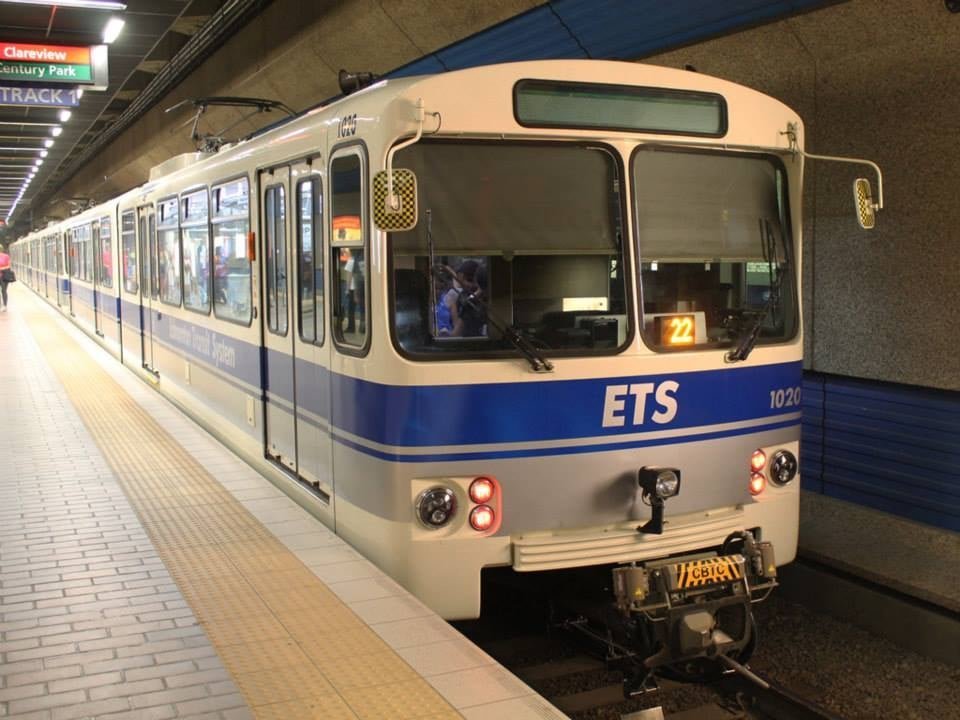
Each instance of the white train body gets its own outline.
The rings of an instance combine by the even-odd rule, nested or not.
[[[655,560],[714,550],[733,532],[751,529],[774,546],[778,565],[793,560],[797,543],[799,480],[773,483],[769,461],[754,468],[767,482],[750,493],[753,451],[799,453],[802,340],[799,318],[802,158],[791,153],[784,130],[801,119],[781,102],[735,84],[691,72],[603,60],[516,63],[382,82],[154,179],[116,199],[18,240],[13,252],[18,275],[182,408],[284,487],[344,538],[445,618],[478,616],[482,568],[507,565],[520,572]],[[388,151],[418,132],[418,102],[424,110],[421,139],[396,153],[393,166],[416,171],[418,225],[408,232],[387,233],[374,224],[371,178],[386,166]],[[679,469],[680,493],[666,500],[663,532],[637,532],[651,517],[636,476],[642,467]],[[497,325],[514,326],[553,367],[552,372],[537,372]],[[438,528],[421,519],[423,492],[446,487],[457,507],[440,509]],[[450,276],[437,265],[472,269],[474,283],[444,303]],[[486,503],[470,499],[469,486],[478,477],[492,478],[493,495]],[[757,343],[742,362],[728,357],[756,322]],[[469,515],[479,505],[489,506],[488,528],[474,530]],[[460,331],[444,325],[451,311],[461,319]],[[474,287],[482,310],[461,298]]]

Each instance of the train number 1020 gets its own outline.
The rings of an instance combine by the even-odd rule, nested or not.
[[[796,387],[784,388],[770,391],[770,409],[778,409],[788,407],[795,407],[800,405],[801,397],[801,387]]]
[[[355,135],[357,131],[357,113],[349,114],[343,117],[338,121],[337,130],[337,137],[340,138],[349,137]]]

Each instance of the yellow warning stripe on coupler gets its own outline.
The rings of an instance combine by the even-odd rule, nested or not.
[[[742,557],[735,556],[723,556],[690,561],[676,564],[670,568],[669,575],[673,591],[739,580],[743,577]]]

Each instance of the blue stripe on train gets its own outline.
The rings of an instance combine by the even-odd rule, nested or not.
[[[384,445],[414,447],[548,441],[620,436],[633,433],[690,428],[777,417],[799,409],[802,366],[798,361],[765,366],[733,366],[716,370],[570,380],[532,379],[528,382],[423,386],[394,386],[336,374],[332,376],[333,426],[338,430]],[[180,318],[173,318],[160,312],[153,322],[157,337],[188,356],[213,365],[222,371],[256,388],[260,383],[261,358],[257,347]],[[297,362],[297,395],[303,409],[327,420],[331,403],[324,389],[330,377],[328,370]],[[271,392],[287,402],[292,401],[292,374],[277,374]],[[290,358],[269,350],[265,362],[289,368]]]
[[[783,395],[776,396],[777,391],[800,387],[803,372],[800,361],[775,365],[668,374],[593,379],[451,386],[389,386],[337,375],[334,384],[334,427],[382,444],[409,447],[562,440],[706,426],[772,417],[799,410],[799,405],[774,407],[776,401],[786,402]],[[675,383],[676,415],[667,422],[656,422],[653,413],[664,415],[653,390],[646,398],[644,413],[633,423],[637,397],[626,390],[629,385],[650,385],[659,389],[664,383]],[[623,389],[613,395],[622,406],[616,405],[612,417],[623,425],[604,427],[604,418],[612,415],[607,389],[611,387]],[[799,403],[798,392],[792,396]]]

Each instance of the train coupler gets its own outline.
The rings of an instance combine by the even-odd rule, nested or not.
[[[613,570],[613,584],[616,608],[626,621],[637,629],[637,637],[642,639],[644,666],[652,670],[664,666],[674,666],[699,659],[716,660],[721,656],[748,657],[754,642],[752,603],[765,599],[777,584],[773,549],[770,543],[756,541],[752,533],[747,531],[728,538],[720,552],[706,553],[619,567]],[[735,541],[737,552],[728,552]]]

